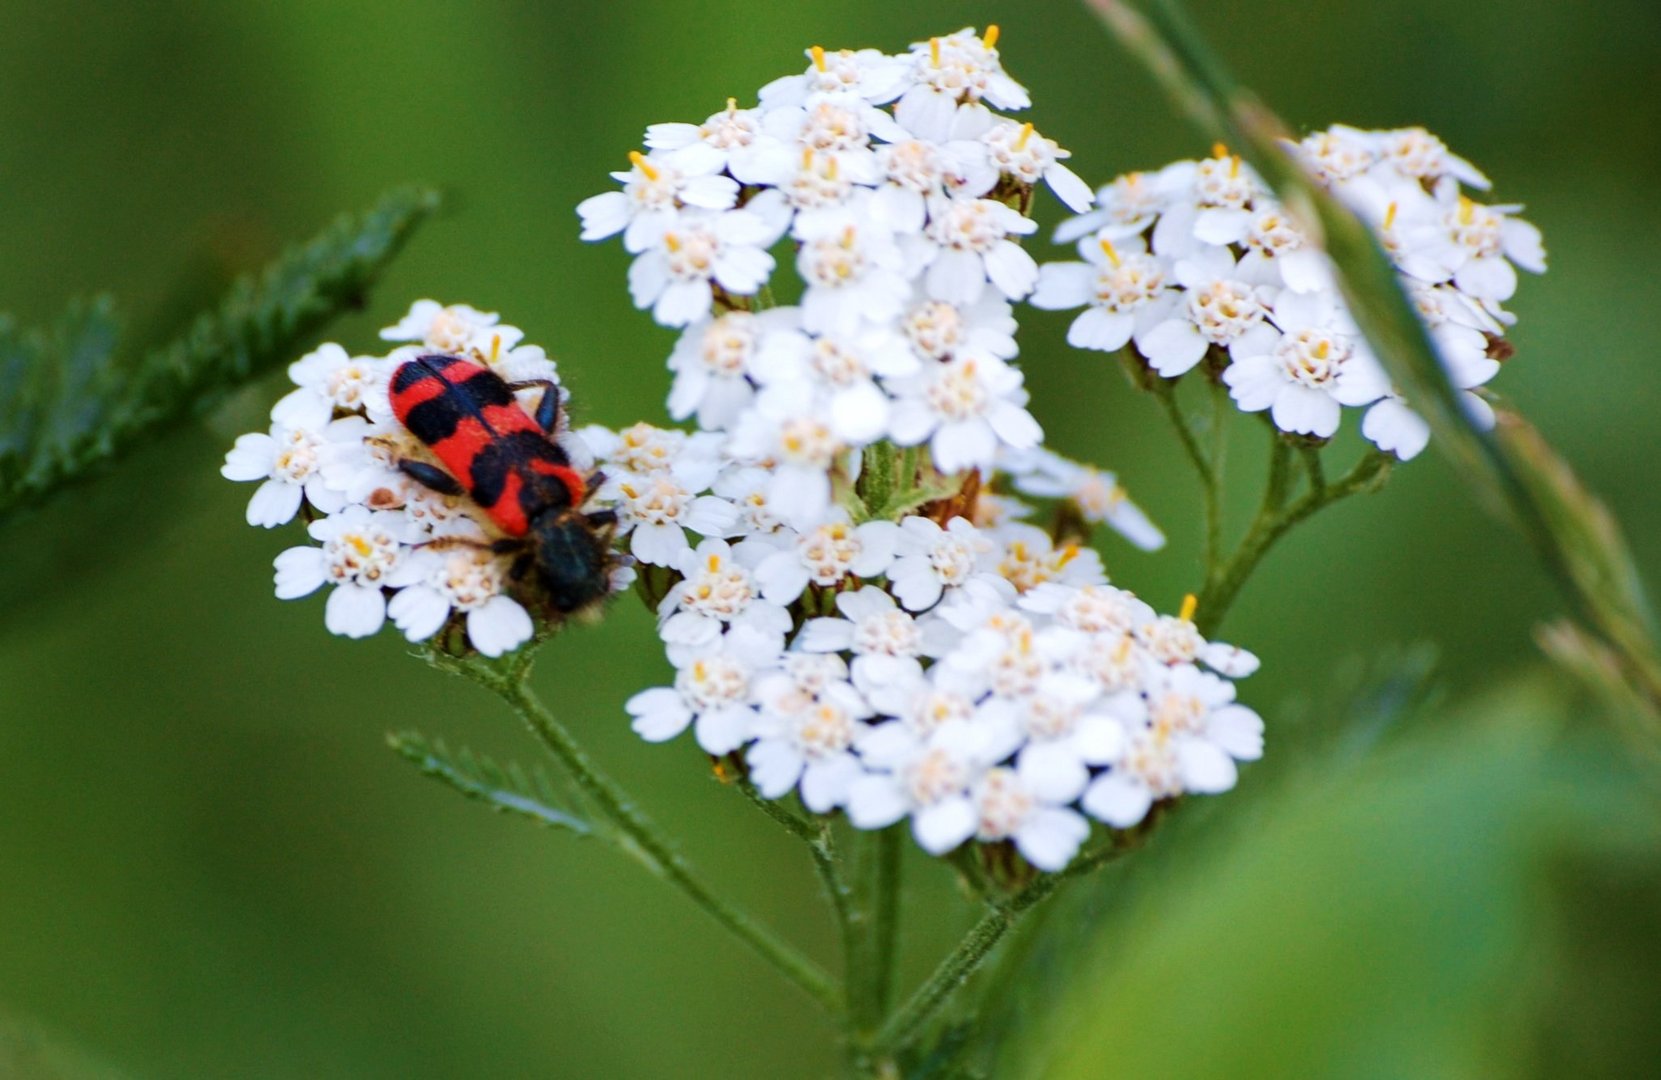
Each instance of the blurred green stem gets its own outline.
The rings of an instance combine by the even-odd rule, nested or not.
[[[1221,550],[1221,481],[1219,473],[1221,450],[1217,432],[1222,426],[1215,421],[1216,410],[1213,402],[1212,445],[1209,453],[1203,447],[1178,397],[1175,382],[1157,377],[1150,389],[1163,407],[1201,483],[1204,503],[1205,523],[1205,568],[1208,575],[1215,571]]]
[[[1233,411],[1227,388],[1218,380],[1210,384],[1210,411],[1209,416],[1210,456],[1209,460],[1212,483],[1206,492],[1205,513],[1206,530],[1205,565],[1207,574],[1213,572],[1221,555],[1223,523],[1222,497],[1227,449],[1227,419]]]
[[[1235,552],[1208,577],[1203,591],[1199,594],[1195,622],[1201,634],[1209,637],[1222,621],[1246,581],[1270,549],[1291,528],[1321,508],[1363,491],[1375,490],[1386,481],[1395,457],[1370,448],[1351,470],[1334,483],[1326,483],[1318,459],[1312,464],[1305,458],[1310,480],[1309,490],[1289,505],[1285,503],[1290,487],[1290,446],[1275,432],[1268,480],[1261,508]]]
[[[677,887],[708,914],[831,1013],[841,1012],[842,993],[828,974],[746,912],[711,889],[669,840],[616,782],[601,771],[567,729],[549,712],[527,685],[528,661],[499,666],[480,661],[452,661],[439,666],[464,674],[501,697],[558,760],[593,804],[604,814],[620,847],[657,875]]]
[[[851,1030],[856,1040],[869,1040],[887,1015],[891,993],[897,925],[897,904],[901,829],[894,827],[872,832],[856,832],[854,892],[856,903],[849,929],[846,978]]]
[[[839,934],[844,942],[850,940],[854,909],[853,893],[842,872],[829,821],[822,818],[812,824],[786,809],[778,800],[764,797],[748,778],[741,778],[738,785],[748,799],[764,813],[782,825],[807,846],[822,885],[828,896],[837,920]]]
[[[868,1048],[872,1057],[880,1060],[902,1051],[915,1041],[942,1006],[972,977],[998,943],[1012,930],[1026,913],[1069,882],[1085,876],[1141,845],[1146,829],[1117,833],[1109,842],[1076,858],[1064,871],[1042,874],[1014,895],[987,903],[987,910],[957,946],[881,1028]]]

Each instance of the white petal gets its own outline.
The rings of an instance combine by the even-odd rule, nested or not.
[[[1237,646],[1213,642],[1207,644],[1201,652],[1201,658],[1207,666],[1219,674],[1235,679],[1248,677],[1259,669],[1260,659],[1252,653]]]
[[[846,802],[851,785],[862,773],[857,761],[851,755],[843,753],[822,761],[810,763],[803,772],[801,783],[802,802],[814,813],[827,813]]]
[[[929,267],[924,281],[930,298],[957,304],[969,304],[978,299],[984,290],[987,277],[985,263],[979,255],[965,251],[947,249],[940,252]]]
[[[984,258],[986,275],[1007,298],[1019,301],[1032,291],[1038,276],[1038,266],[1031,254],[1011,240],[1003,240],[994,245]]]
[[[231,450],[227,452],[221,475],[233,481],[263,480],[269,478],[275,452],[275,441],[269,434],[256,432],[239,436]]]
[[[633,717],[632,729],[648,742],[663,742],[683,732],[693,717],[680,694],[665,686],[646,690],[633,695],[625,704],[626,711]]]
[[[1111,772],[1093,782],[1081,800],[1081,806],[1093,816],[1117,828],[1128,828],[1142,821],[1152,804],[1151,790],[1139,780]]]
[[[1066,743],[1052,742],[1048,743],[1031,743],[1022,750],[1017,761],[1017,770],[1021,780],[1032,793],[1044,801],[1058,803],[1070,802],[1080,795],[1089,781],[1089,773],[1074,751]]]
[[[414,642],[428,639],[441,628],[451,611],[450,605],[435,589],[417,586],[402,589],[388,602],[387,613],[409,641]]]
[[[499,595],[491,598],[484,604],[468,613],[466,621],[468,639],[479,652],[488,657],[496,657],[514,649],[530,639],[534,631],[532,620],[524,608],[510,597]]]
[[[1236,243],[1244,237],[1251,221],[1251,213],[1243,209],[1230,209],[1213,207],[1201,210],[1195,220],[1194,233],[1197,238],[1209,244],[1222,245]]]
[[[868,775],[857,779],[851,784],[848,795],[847,809],[849,820],[857,829],[879,829],[894,823],[906,815],[907,805],[896,778],[886,775]]]
[[[1401,460],[1409,460],[1421,452],[1428,443],[1431,432],[1427,422],[1399,399],[1387,398],[1370,407],[1363,420],[1362,434],[1382,450],[1393,453]]]
[[[1502,302],[1509,299],[1515,292],[1517,281],[1515,270],[1510,263],[1499,255],[1477,257],[1465,263],[1455,274],[1454,280],[1459,289],[1478,299]]]
[[[1287,382],[1274,356],[1251,356],[1231,363],[1222,373],[1223,382],[1230,388],[1230,395],[1244,412],[1257,412],[1270,407]]]
[[[654,319],[662,325],[672,327],[686,326],[708,314],[713,300],[713,294],[707,281],[676,281],[669,283],[658,297],[653,309]]]
[[[1022,855],[1038,869],[1055,872],[1065,868],[1089,834],[1090,826],[1086,819],[1071,809],[1041,808],[1016,832],[1014,839]]]
[[[974,835],[977,825],[977,816],[973,803],[966,795],[946,799],[932,806],[920,810],[913,816],[913,833],[919,844],[931,854],[941,855],[955,848]]]
[[[1077,213],[1087,210],[1094,201],[1093,193],[1087,184],[1065,165],[1054,163],[1044,173],[1044,179],[1054,194],[1071,210]]]
[[[1094,269],[1084,262],[1056,262],[1042,266],[1033,292],[1027,301],[1035,307],[1048,310],[1064,310],[1079,307],[1087,303],[1092,295]]]
[[[729,753],[740,746],[749,738],[755,714],[750,708],[742,706],[729,706],[702,713],[695,723],[695,733],[698,744],[709,754],[719,756]]]
[[[1307,387],[1287,384],[1278,392],[1271,410],[1275,424],[1283,431],[1329,437],[1338,429],[1341,410],[1339,404],[1327,393]]]
[[[325,626],[331,633],[352,638],[362,638],[374,634],[385,623],[386,601],[381,589],[355,584],[345,584],[333,589],[325,605]]]
[[[782,739],[764,739],[753,744],[748,750],[746,759],[750,767],[752,780],[761,794],[768,798],[779,798],[791,790],[802,776],[803,761],[799,753]]]
[[[1191,792],[1214,794],[1230,790],[1235,784],[1238,774],[1234,761],[1220,747],[1205,741],[1196,739],[1184,741],[1177,751],[1178,766],[1184,787]]]
[[[1208,342],[1190,321],[1172,318],[1156,326],[1137,340],[1138,348],[1156,372],[1168,378],[1183,374],[1198,364],[1207,351]]]
[[[293,599],[307,595],[323,585],[326,579],[326,566],[322,548],[306,546],[287,549],[274,559],[276,596],[280,599]]]
[[[315,430],[322,428],[329,422],[333,409],[332,403],[313,388],[303,387],[288,393],[272,407],[271,416],[274,422],[288,428]]]
[[[684,529],[680,525],[649,523],[639,523],[630,535],[630,552],[643,564],[672,567],[680,555],[689,548]]]
[[[272,528],[292,520],[300,508],[303,492],[300,486],[276,480],[267,480],[255,492],[248,504],[246,511],[246,521],[251,525]]]
[[[816,618],[808,620],[797,639],[795,647],[810,652],[836,652],[846,650],[852,646],[854,625],[846,619],[828,618]]]
[[[1130,340],[1135,327],[1135,318],[1128,314],[1111,312],[1099,307],[1091,307],[1080,314],[1070,326],[1067,335],[1067,343],[1076,348],[1112,352],[1121,348]]]

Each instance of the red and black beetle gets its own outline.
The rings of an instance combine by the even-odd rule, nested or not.
[[[399,365],[391,379],[390,396],[395,417],[437,456],[449,472],[424,462],[403,459],[398,467],[415,480],[444,494],[468,494],[509,538],[490,545],[496,552],[520,551],[511,572],[518,579],[533,567],[550,602],[561,614],[579,610],[603,598],[609,590],[609,573],[615,561],[609,538],[617,517],[612,511],[583,512],[581,508],[603,477],[581,475],[554,437],[561,424],[561,389],[549,379],[512,384],[478,363],[451,355],[423,355]],[[534,420],[520,404],[513,391],[537,385],[545,390]]]

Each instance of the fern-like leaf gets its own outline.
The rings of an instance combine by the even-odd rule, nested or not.
[[[362,303],[364,292],[438,203],[434,192],[405,188],[389,193],[367,212],[343,216],[311,241],[290,249],[262,272],[238,280],[217,308],[201,315],[177,341],[148,353],[121,348],[114,305],[106,298],[74,304],[51,328],[24,330],[0,314],[0,518],[88,475],[178,419],[214,405],[230,390],[295,356],[305,342],[338,314]]]
[[[388,745],[423,772],[463,794],[498,811],[518,814],[548,826],[562,828],[584,836],[592,831],[591,825],[558,806],[559,795],[547,773],[538,767],[527,769],[511,761],[505,767],[486,756],[476,754],[464,747],[452,753],[441,740],[429,740],[414,731],[388,734]]]

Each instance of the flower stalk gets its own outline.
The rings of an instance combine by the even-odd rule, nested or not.
[[[818,966],[743,909],[711,888],[668,838],[621,787],[599,768],[566,727],[558,721],[528,686],[529,661],[499,667],[480,662],[454,661],[441,664],[445,669],[466,676],[492,692],[508,704],[562,766],[609,826],[615,843],[653,873],[676,887],[724,928],[825,1009],[833,1013],[843,1008],[842,993],[834,980]]]

